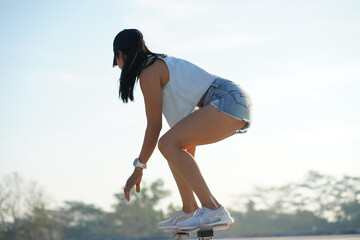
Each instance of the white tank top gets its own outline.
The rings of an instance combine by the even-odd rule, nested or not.
[[[164,57],[158,57],[166,63],[169,71],[169,81],[162,89],[163,100],[162,111],[170,127],[172,127],[178,122],[192,112],[206,91],[217,77],[217,76],[210,74],[197,66],[185,60],[169,56]]]

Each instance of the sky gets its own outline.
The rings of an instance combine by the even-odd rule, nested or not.
[[[110,0],[18,1],[0,0],[0,177],[16,172],[39,183],[58,205],[67,200],[82,201],[108,210],[115,201],[113,194],[121,191],[133,169],[132,162],[139,155],[146,125],[143,99],[138,86],[135,91],[135,102],[124,104],[118,98],[118,81],[121,69],[112,68],[112,40],[118,32],[126,28],[136,28],[141,31],[150,50],[185,59],[216,75],[229,79],[241,85],[251,96],[253,103],[253,123],[247,134],[232,137],[217,143],[197,148],[196,159],[213,194],[224,206],[232,208],[240,194],[251,192],[255,186],[266,187],[301,181],[310,169],[338,177],[345,175],[359,176],[360,162],[360,94],[360,2],[356,0],[296,0],[292,1],[228,0],[224,1],[206,0],[193,1],[187,0],[136,0],[132,1]],[[170,203],[181,205],[180,198],[166,161],[156,148],[143,177],[143,183],[148,184],[160,178],[164,180],[166,188],[172,191],[171,197],[162,201],[163,207]],[[165,120],[161,135],[169,129]]]

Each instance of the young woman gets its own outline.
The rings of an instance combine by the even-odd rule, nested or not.
[[[141,32],[135,29],[126,29],[117,34],[113,43],[114,58],[113,65],[122,69],[120,80],[119,95],[125,103],[134,100],[133,92],[136,81],[140,80],[140,85],[144,98],[147,121],[147,126],[141,152],[133,163],[135,167],[124,188],[125,198],[130,202],[130,192],[136,184],[136,191],[140,192],[140,184],[144,169],[157,144],[160,151],[167,160],[181,195],[183,206],[171,219],[157,224],[159,229],[188,229],[234,223],[228,211],[218,202],[209,189],[194,158],[196,146],[217,142],[236,133],[245,133],[251,122],[251,101],[249,95],[238,85],[209,73],[191,63],[181,59],[151,52],[146,46]],[[171,128],[158,140],[162,124],[162,115],[163,113]],[[195,194],[201,203],[201,209],[196,203]]]

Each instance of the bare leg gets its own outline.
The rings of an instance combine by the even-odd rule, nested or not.
[[[195,198],[193,190],[181,176],[180,174],[176,172],[176,170],[172,166],[169,161],[168,163],[173,175],[179,190],[179,192],[181,196],[183,206],[182,210],[187,213],[192,212],[199,208]],[[196,147],[191,147],[185,150],[194,157],[195,155],[195,151]],[[216,203],[219,205],[218,201]]]
[[[171,162],[168,162],[173,175],[179,190],[181,197],[183,205],[183,206],[182,210],[187,213],[192,212],[199,208],[195,198],[193,190],[174,168],[170,163]]]
[[[212,106],[208,105],[200,109],[182,120],[161,137],[158,144],[159,149],[171,166],[182,178],[189,186],[192,191],[194,191],[203,206],[212,209],[217,209],[219,204],[211,193],[207,185],[193,156],[186,151],[184,149],[200,145],[212,143],[220,140],[232,135],[232,132],[246,125],[246,121],[241,121],[231,117],[221,112]],[[185,184],[180,184],[181,186]]]

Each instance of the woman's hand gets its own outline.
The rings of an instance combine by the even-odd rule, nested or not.
[[[127,201],[130,201],[130,193],[133,187],[136,185],[136,192],[140,192],[140,183],[142,179],[142,170],[144,170],[138,167],[135,167],[134,171],[127,181],[126,185],[125,185],[124,189],[125,199],[126,197]]]

